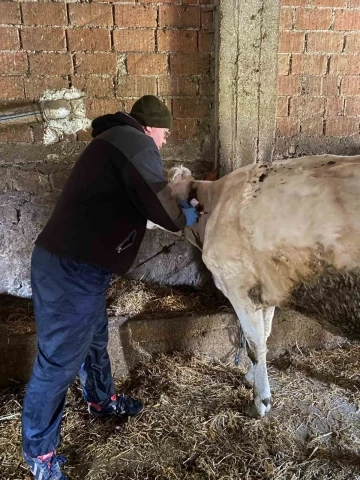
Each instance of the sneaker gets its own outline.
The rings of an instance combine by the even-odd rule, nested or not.
[[[143,410],[144,406],[142,402],[131,397],[122,394],[120,395],[113,395],[110,400],[106,405],[99,405],[94,403],[88,402],[88,409],[89,413],[96,416],[100,416],[115,415],[124,417],[129,416],[136,416]]]
[[[31,457],[24,453],[23,454],[24,459],[29,466],[31,472],[34,476],[34,480],[67,480],[67,477],[60,471],[60,466],[66,462],[66,457],[62,456],[58,456],[53,452],[48,453],[48,454],[36,457]]]

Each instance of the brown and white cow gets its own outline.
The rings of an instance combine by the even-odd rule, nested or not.
[[[313,317],[333,333],[360,340],[360,156],[319,155],[279,161],[266,165],[255,164],[240,168],[214,182],[195,181],[189,170],[183,167],[171,169],[170,184],[174,197],[180,200],[197,198],[203,212],[195,226],[184,230],[186,238],[202,250],[203,260],[213,276],[216,285],[230,300],[238,316],[245,336],[253,367],[246,378],[253,383],[254,401],[257,415],[264,416],[270,409],[270,390],[266,365],[266,342],[269,335],[275,306],[292,308]]]

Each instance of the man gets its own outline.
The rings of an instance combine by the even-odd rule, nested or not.
[[[171,126],[171,116],[167,106],[155,96],[147,95],[135,102],[129,115],[121,112],[101,116],[93,121],[92,140],[77,161],[48,222],[36,240],[32,258],[31,271],[33,298],[38,340],[38,353],[24,399],[22,419],[23,450],[24,458],[37,480],[66,479],[60,468],[64,458],[56,456],[55,452],[60,440],[60,430],[67,389],[78,373],[90,414],[101,416],[109,415],[132,416],[139,414],[143,408],[142,402],[124,395],[116,395],[107,348],[108,336],[108,321],[105,303],[111,273],[125,274],[133,263],[144,235],[148,219],[170,231],[178,231],[185,226],[194,224],[197,218],[196,210],[189,206],[181,207],[171,198],[170,189],[163,174],[159,149],[164,145]]]

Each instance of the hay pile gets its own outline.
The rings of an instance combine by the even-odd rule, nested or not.
[[[240,370],[232,365],[210,363],[207,359],[184,355],[160,355],[147,364],[142,365],[118,387],[130,394],[145,400],[146,408],[139,417],[122,422],[112,418],[107,421],[89,418],[83,403],[79,386],[74,384],[69,393],[63,427],[63,439],[59,453],[68,455],[69,463],[66,472],[71,480],[163,480],[167,479],[218,480],[315,480],[360,480],[360,474],[360,367],[360,345],[354,345],[330,351],[294,352],[275,362],[269,369],[273,395],[273,409],[270,417],[262,420],[250,419],[243,414],[245,407],[251,399],[251,392],[243,387]],[[20,454],[20,407],[23,391],[13,392],[6,391],[0,396],[0,478],[5,480],[29,478],[22,466]]]
[[[200,290],[195,292],[189,288],[180,288],[161,286],[134,280],[120,278],[113,281],[108,291],[107,298],[108,312],[110,316],[141,316],[142,313],[147,314],[150,310],[153,316],[165,317],[178,316],[184,314],[202,314],[213,313],[217,311],[233,311],[228,301],[219,291],[209,290]],[[14,297],[7,295],[0,295],[0,327],[7,335],[31,333],[36,331],[32,301],[28,299]]]
[[[213,313],[217,311],[233,311],[229,301],[217,290],[212,289],[206,290],[194,290],[189,287],[179,288],[165,286],[161,286],[136,280],[132,280],[119,278],[113,281],[109,289],[107,299],[108,310],[110,315],[123,315],[136,316],[140,318],[142,314],[147,315],[150,310],[153,317],[176,316],[189,313],[200,314]]]

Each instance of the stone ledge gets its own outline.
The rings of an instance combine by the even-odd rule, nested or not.
[[[179,316],[172,318],[152,318],[150,313],[147,318],[143,313],[140,318],[114,317],[109,318],[109,352],[111,359],[114,376],[123,376],[137,366],[139,362],[149,360],[154,353],[169,353],[175,351],[185,351],[205,355],[210,358],[217,358],[225,362],[233,362],[237,348],[238,334],[236,316],[232,313],[218,313],[210,315],[195,315]],[[268,342],[268,355],[269,359],[275,358],[287,350],[296,346],[300,348],[314,348],[325,347],[344,342],[342,338],[334,336],[324,330],[316,323],[294,312],[277,311],[274,320],[273,330]],[[28,381],[36,353],[36,334],[13,335],[9,336],[3,333],[0,337],[0,387],[3,388],[16,383],[24,384]]]

